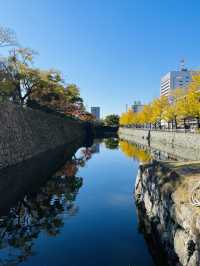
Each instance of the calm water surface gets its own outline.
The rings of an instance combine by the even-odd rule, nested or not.
[[[132,158],[128,158],[118,149],[107,149],[104,143],[99,144],[97,143],[90,149],[80,148],[74,157],[65,164],[65,166],[46,182],[46,184],[38,189],[37,193],[27,194],[24,199],[11,209],[9,215],[1,217],[0,223],[1,235],[0,265],[56,266],[146,266],[153,265],[152,261],[142,235],[138,231],[138,224],[133,195],[135,179],[138,171],[138,162]]]

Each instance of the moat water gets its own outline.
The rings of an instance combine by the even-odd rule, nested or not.
[[[131,153],[125,145],[119,148],[117,139],[102,141],[97,141],[89,148],[79,148],[77,152],[66,161],[65,165],[32,192],[28,192],[5,212],[0,216],[0,265],[43,266],[149,266],[154,265],[143,236],[139,231],[137,216],[134,199],[134,188],[140,156],[146,159],[144,154],[135,155]]]

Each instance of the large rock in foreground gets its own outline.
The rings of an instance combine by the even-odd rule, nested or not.
[[[191,198],[193,188],[197,185],[200,180],[200,169],[198,164],[183,164],[177,163],[171,164],[167,163],[163,164],[153,163],[154,164],[141,165],[138,174],[135,187],[135,195],[140,228],[144,234],[146,240],[157,265],[165,265],[200,266],[200,207],[196,207],[192,205]]]

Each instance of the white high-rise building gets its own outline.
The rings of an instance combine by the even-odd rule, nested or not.
[[[161,79],[160,95],[169,96],[170,96],[171,91],[177,88],[187,88],[192,79],[192,75],[196,74],[195,73],[195,71],[192,71],[185,68],[184,64],[184,60],[182,60],[180,66],[180,71],[172,71],[168,72],[165,76],[164,75]]]

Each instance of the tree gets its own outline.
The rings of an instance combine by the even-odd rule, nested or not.
[[[175,128],[177,128],[177,105],[175,104],[170,104],[172,105],[168,105],[165,109],[164,115],[164,119],[168,124],[168,129],[171,121],[172,124],[172,129],[173,127],[173,120],[175,123]]]
[[[106,147],[106,148],[111,149],[117,149],[119,144],[119,140],[116,138],[107,138],[107,140],[106,138],[104,142]]]
[[[105,125],[110,126],[118,126],[119,124],[119,116],[115,114],[110,114],[112,115],[107,115],[104,120],[105,124]]]
[[[86,112],[83,102],[83,100],[80,96],[80,90],[75,84],[66,86],[65,85],[60,73],[55,71],[51,72],[41,72],[43,73],[41,82],[37,88],[33,90],[30,96],[30,100],[38,103],[43,106],[53,109],[57,111],[65,114],[69,116],[73,116],[77,117],[82,120],[87,121],[91,121],[95,119],[91,114]],[[52,81],[52,76],[56,77]]]
[[[130,108],[126,113],[122,113],[122,114],[119,121],[120,125],[128,125],[133,124],[134,114],[132,110]]]
[[[79,116],[79,117],[81,120],[90,122],[95,121],[95,116],[88,112],[84,112],[84,113]]]
[[[152,121],[155,125],[155,127],[158,123],[160,128],[161,126],[161,122],[163,118],[164,120],[164,114],[165,110],[169,103],[168,102],[168,98],[165,96],[161,96],[161,97],[154,100],[153,99],[152,106]]]
[[[83,113],[86,114],[86,112],[82,97],[80,95],[80,91],[79,87],[75,84],[68,84],[64,89],[64,98],[66,102],[65,108],[64,112],[67,114],[71,114],[77,117],[79,117],[83,115]],[[87,116],[88,119],[93,118],[88,116]]]
[[[190,109],[191,109],[189,100],[187,96],[187,95],[184,96],[178,99],[176,103],[176,107],[178,111],[178,115],[180,119],[183,119],[184,127],[185,129],[186,125],[186,119],[189,117],[190,113]]]
[[[130,114],[131,118],[131,122],[132,126],[133,124],[137,127],[139,124],[140,126],[140,121],[141,117],[140,116],[140,112],[132,112],[132,114]]]
[[[33,50],[26,48],[15,49],[11,50],[8,58],[4,58],[1,65],[2,66],[0,72],[1,72],[0,77],[0,94],[1,96],[6,94],[8,98],[16,103],[21,103],[22,105],[34,88],[38,87],[41,80],[40,71],[37,69],[32,68],[33,58],[35,53]]]
[[[4,59],[0,73],[0,93],[1,99],[8,99],[14,102],[22,105],[28,100],[34,100],[41,104],[58,108],[58,109],[62,109],[63,105],[65,105],[68,98],[65,94],[64,83],[60,72],[56,70],[51,70],[45,71],[37,69],[33,67],[33,60],[36,53],[32,50],[27,48],[21,48],[17,49],[13,49],[10,53],[9,57]]]
[[[59,110],[61,111],[65,107],[66,103],[65,89],[64,89],[62,77],[60,72],[55,70],[49,70],[47,71],[40,71],[39,74],[40,79],[39,82],[36,87],[33,88],[29,97],[30,100],[33,100],[40,104],[40,105]]]
[[[152,108],[151,104],[147,104],[149,105],[144,105],[144,106],[141,112],[140,119],[140,123],[143,124],[149,124],[151,129],[152,117]]]
[[[173,90],[169,97],[163,96],[159,98],[153,100],[149,105],[145,105],[142,111],[135,113],[130,110],[127,112],[122,114],[120,118],[120,125],[128,125],[132,124],[136,126],[143,127],[149,124],[154,124],[156,128],[158,124],[160,128],[163,120],[167,122],[169,127],[170,123],[172,123],[172,129],[174,124],[176,129],[179,123],[183,118],[184,126],[186,128],[186,119],[191,119],[195,118],[197,122],[198,128],[200,128],[200,71],[199,74],[196,74],[192,77],[192,81],[187,88],[183,89],[184,88],[178,88],[175,90]]]
[[[76,84],[70,84],[66,86],[65,91],[65,95],[70,103],[81,103],[79,104],[83,103],[83,99],[80,96],[80,90]]]
[[[72,115],[78,117],[82,116],[82,118],[88,121],[93,120],[93,118],[90,114],[86,114],[83,100],[80,95],[80,90],[76,84],[70,84],[66,85],[60,72],[54,69],[46,70],[42,70],[35,68],[33,63],[36,52],[28,48],[17,48],[10,51],[8,57],[2,59],[0,63],[0,101],[11,101],[17,104],[39,107],[39,105],[45,106],[68,115]]]
[[[165,108],[163,117],[166,122],[168,123],[168,128],[171,122],[172,124],[172,129],[174,124],[175,124],[175,128],[177,129],[177,123],[179,119],[180,121],[181,112],[179,106],[179,101],[182,101],[184,96],[186,93],[186,91],[181,88],[177,88],[171,92],[170,97],[169,103]]]
[[[189,115],[192,117],[196,118],[197,121],[197,125],[199,129],[200,127],[200,89],[200,76],[193,76],[192,82],[191,83],[189,87],[187,97],[189,105]]]
[[[127,114],[126,113],[122,113],[119,120],[119,124],[122,126],[125,126],[126,124],[126,118]]]
[[[14,31],[9,28],[0,26],[0,47],[3,47],[15,45],[17,44],[16,37],[16,36],[14,32]]]

